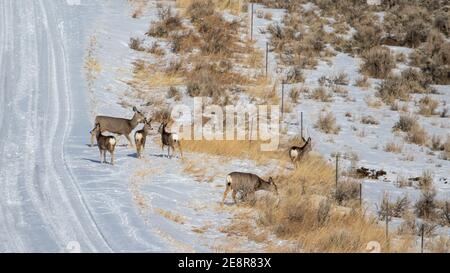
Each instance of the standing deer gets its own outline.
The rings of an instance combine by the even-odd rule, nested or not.
[[[114,134],[118,134],[120,136],[124,134],[132,148],[134,146],[131,140],[129,135],[138,124],[143,122],[145,118],[143,114],[139,111],[138,111],[136,107],[133,107],[133,110],[135,113],[132,119],[128,119],[120,118],[105,116],[97,116],[95,119],[95,124],[100,124],[101,133],[107,131]],[[91,133],[91,147],[93,146],[93,142],[95,135]]]
[[[160,126],[157,132],[161,134],[162,148],[163,151],[165,146],[168,146],[168,157],[170,158],[170,149],[171,147],[175,154],[175,144],[177,145],[180,152],[181,157],[183,157],[179,136],[175,133],[170,133],[166,131],[167,123],[168,122],[163,122]]]
[[[244,199],[249,195],[254,195],[255,192],[259,190],[264,190],[274,192],[278,195],[278,189],[271,176],[267,181],[254,174],[248,173],[237,172],[233,172],[228,174],[226,178],[226,188],[223,196],[222,207],[229,192],[232,191],[232,197],[235,204],[237,203],[236,198],[237,193],[240,192]]]
[[[148,120],[145,117],[144,122],[144,126],[142,130],[136,131],[135,136],[135,143],[137,152],[137,156],[138,158],[142,158],[143,153],[145,149],[146,139],[147,136],[152,129],[151,124],[152,119]]]
[[[304,144],[302,147],[295,146],[291,147],[289,151],[289,155],[291,160],[294,165],[299,162],[300,162],[301,159],[312,150],[312,145],[311,143],[312,141],[310,136],[307,141],[306,139],[302,137]]]
[[[106,162],[106,151],[110,152],[111,158],[111,164],[114,165],[114,155],[115,147],[117,142],[115,137],[113,136],[103,136],[102,131],[99,123],[97,123],[94,129],[89,133],[94,134],[95,134],[97,141],[100,154],[100,163],[102,163]]]

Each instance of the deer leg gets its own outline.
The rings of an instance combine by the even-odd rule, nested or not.
[[[125,134],[125,136],[127,139],[132,149],[134,146],[134,144],[133,144],[129,135]]]
[[[94,134],[92,131],[91,136],[91,143],[90,147],[93,147],[94,145],[95,132]]]
[[[114,152],[110,152],[111,156],[111,165],[114,165]]]
[[[145,137],[142,143],[141,152],[141,157],[144,158],[145,156],[145,146],[146,142]]]
[[[104,163],[107,163],[106,156],[106,150],[104,150],[103,153],[104,159]]]
[[[103,157],[102,150],[99,150],[100,156],[100,164],[104,163],[103,162]]]
[[[177,143],[178,147],[181,157],[182,158],[183,158],[183,154],[181,146],[181,143],[178,141]]]
[[[168,149],[168,157],[170,160],[170,150],[171,146],[169,144]]]
[[[223,197],[221,205],[223,206],[227,196],[230,190],[231,190],[230,187],[227,186],[225,191]]]
[[[236,197],[237,191],[233,190],[232,195],[233,200],[235,204],[237,204]]]

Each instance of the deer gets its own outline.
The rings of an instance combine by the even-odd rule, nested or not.
[[[106,136],[102,134],[100,123],[97,123],[94,129],[89,133],[94,134],[95,134],[97,141],[100,154],[100,162],[101,164],[105,162],[106,164],[106,151],[110,152],[111,158],[111,165],[114,165],[114,155],[115,147],[117,142],[115,137],[113,136]]]
[[[278,189],[271,176],[267,181],[254,174],[250,173],[236,172],[232,172],[226,176],[226,188],[223,197],[222,202],[222,206],[223,206],[229,192],[232,191],[232,197],[235,204],[237,204],[236,197],[238,191],[242,195],[244,199],[249,195],[254,195],[257,190],[263,190],[276,193],[278,197]]]
[[[178,134],[174,133],[166,132],[167,122],[163,122],[160,126],[157,132],[161,134],[162,149],[164,152],[164,147],[168,145],[168,158],[171,158],[170,153],[170,147],[175,153],[175,146],[176,144],[180,152],[181,157],[183,157],[180,140]]]
[[[147,136],[152,129],[151,125],[152,119],[148,120],[145,117],[144,121],[144,125],[143,129],[140,130],[135,132],[135,136],[134,136],[137,153],[137,158],[141,159],[143,157],[143,153],[145,149],[146,140]]]
[[[132,148],[134,146],[130,138],[130,134],[138,124],[143,122],[145,118],[143,114],[135,107],[133,107],[134,115],[132,119],[119,118],[115,117],[105,116],[97,116],[95,119],[95,124],[100,124],[101,132],[102,133],[106,131],[120,136],[124,135],[127,139]],[[91,148],[93,145],[95,135],[91,133]]]
[[[307,140],[303,137],[302,138],[304,144],[302,147],[296,146],[292,146],[289,150],[289,156],[291,160],[294,165],[299,162],[300,162],[301,159],[312,150],[312,145],[311,143],[312,141],[310,136]]]

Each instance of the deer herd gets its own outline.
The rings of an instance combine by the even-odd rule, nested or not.
[[[143,124],[143,128],[135,132],[134,138],[137,158],[140,159],[144,157],[146,139],[152,129],[151,125],[152,119],[148,119],[135,107],[133,107],[134,116],[130,119],[105,116],[97,116],[95,119],[95,126],[91,133],[91,148],[94,144],[94,138],[96,138],[98,147],[100,154],[100,163],[106,163],[106,152],[110,152],[111,160],[110,164],[114,166],[114,158],[115,148],[118,142],[117,137],[102,135],[105,131],[119,136],[125,136],[131,147],[134,147],[130,137],[131,132],[140,124]],[[236,197],[239,192],[242,199],[253,196],[256,191],[263,190],[272,192],[278,195],[278,189],[271,176],[267,181],[254,174],[241,172],[232,172],[226,176],[226,181],[225,190],[222,201],[223,206],[228,194],[232,192],[233,203],[237,203]],[[162,151],[167,145],[168,151],[167,157],[171,159],[171,148],[174,154],[177,147],[182,158],[183,156],[179,135],[167,131],[168,122],[162,122],[157,132],[161,135],[161,143]],[[289,157],[295,167],[312,149],[312,141],[310,137],[306,140],[302,136],[303,146],[292,146],[289,150]]]

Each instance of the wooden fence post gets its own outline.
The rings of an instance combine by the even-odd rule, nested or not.
[[[253,42],[253,26],[254,18],[253,20],[254,16],[254,3],[251,3],[251,27],[250,31],[251,35],[251,39]]]
[[[268,63],[269,47],[269,42],[266,42],[266,52],[265,67],[265,74],[267,78],[268,75]]]
[[[303,140],[304,135],[303,130],[304,126],[303,128],[303,112],[301,112],[301,136]]]
[[[338,185],[339,173],[339,153],[337,153],[336,156],[336,167],[335,176],[336,190],[338,189]]]
[[[421,253],[424,253],[424,232],[425,226],[424,228],[424,223],[422,223],[421,228]]]
[[[281,117],[283,121],[284,115],[284,89],[285,89],[284,87],[285,83],[283,79],[282,84],[282,94],[281,109]]]

